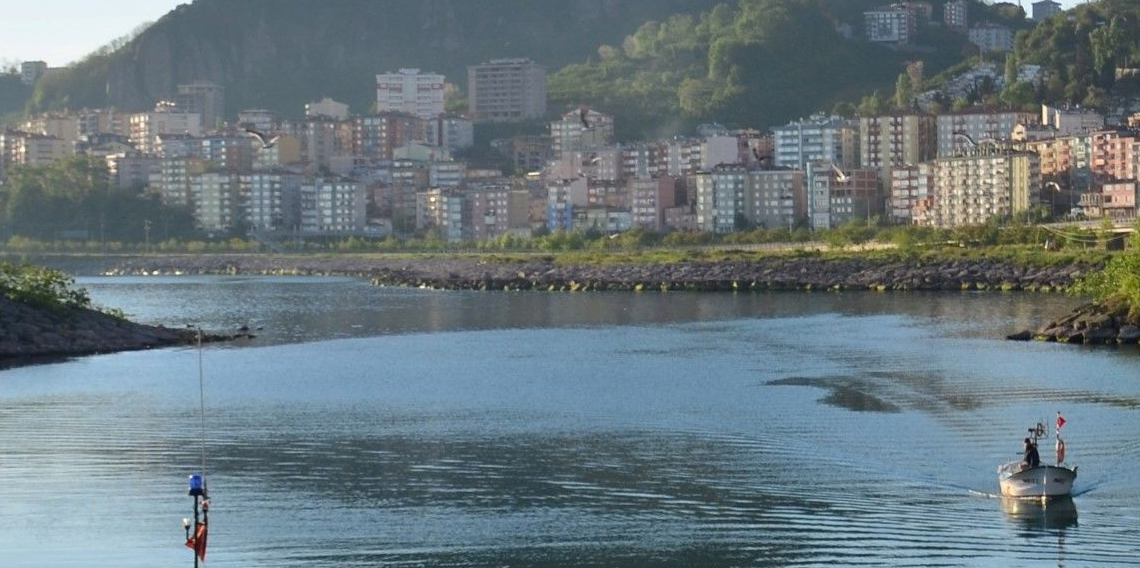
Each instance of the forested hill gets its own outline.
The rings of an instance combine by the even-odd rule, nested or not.
[[[108,54],[92,55],[74,67],[39,81],[30,110],[111,106],[133,111],[151,107],[156,99],[171,96],[177,84],[203,79],[225,85],[227,114],[246,108],[267,108],[289,115],[301,114],[304,103],[327,96],[350,104],[354,112],[366,112],[375,97],[375,74],[413,66],[445,74],[449,83],[466,86],[466,66],[493,58],[528,57],[554,71],[567,64],[588,60],[600,44],[617,43],[648,20],[663,20],[676,13],[697,13],[711,9],[719,0],[333,0],[320,2],[296,0],[200,0],[178,7],[120,49]]]
[[[656,122],[667,135],[674,124],[690,126],[694,122],[715,121],[731,126],[764,128],[819,111],[829,111],[838,102],[854,102],[879,89],[888,97],[908,62],[923,61],[928,78],[972,53],[963,36],[932,27],[921,31],[913,50],[897,51],[861,40],[862,12],[883,5],[879,0],[742,0],[721,5],[696,17],[684,15],[644,25],[620,44],[601,46],[592,62],[569,66],[551,78],[551,97],[562,102],[584,101],[626,119],[626,137],[652,133]],[[976,3],[972,9],[980,19],[1002,20],[998,11]],[[855,39],[846,39],[838,29],[849,25]],[[942,2],[936,2],[935,13],[940,15]]]

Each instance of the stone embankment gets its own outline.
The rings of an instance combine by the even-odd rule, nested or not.
[[[1140,327],[1128,321],[1127,315],[1119,310],[1100,304],[1087,304],[1079,307],[1063,318],[1047,323],[1034,331],[1027,330],[1008,336],[1008,339],[1026,341],[1031,340],[1077,344],[1111,345],[1115,344],[1134,345],[1140,343]]]
[[[198,338],[195,330],[167,328],[134,323],[98,311],[85,309],[62,309],[58,311],[38,308],[10,300],[0,294],[0,365],[18,364],[25,360],[42,360],[92,354],[144,349],[194,343]],[[215,341],[223,339],[211,334],[203,340]]]
[[[375,285],[473,290],[612,291],[911,290],[1016,290],[1049,291],[1067,288],[1077,276],[1099,266],[1077,264],[1043,267],[1026,267],[1007,260],[967,259],[915,260],[789,258],[777,258],[731,262],[628,263],[564,265],[543,257],[521,262],[501,262],[477,258],[402,259],[365,257],[299,257],[256,255],[225,255],[217,256],[156,257],[121,259],[107,274],[187,274],[346,275],[370,278]]]

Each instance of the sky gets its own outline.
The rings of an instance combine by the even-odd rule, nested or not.
[[[118,38],[129,34],[142,24],[155,21],[177,6],[191,0],[0,0],[0,62],[4,67],[28,60],[42,60],[52,67],[64,66],[75,61]],[[1085,0],[1058,0],[1067,9]],[[1027,11],[1034,0],[1020,0]]]

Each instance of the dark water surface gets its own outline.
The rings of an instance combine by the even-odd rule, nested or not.
[[[212,329],[260,328],[253,342],[205,347],[206,466],[212,497],[209,567],[536,566],[657,567],[713,566],[1140,566],[1140,358],[1136,351],[1006,342],[999,337],[1065,313],[1079,301],[1061,296],[1025,294],[574,294],[446,292],[375,288],[352,278],[81,278],[98,303],[123,309],[135,319],[172,325],[190,322]],[[197,350],[173,349],[108,355],[0,373],[0,567],[116,566],[121,568],[190,565],[180,519],[192,512],[185,477],[200,468]],[[997,499],[996,465],[1015,458],[1026,427],[1061,410],[1067,418],[1068,462],[1080,466],[1075,499],[1046,507]]]

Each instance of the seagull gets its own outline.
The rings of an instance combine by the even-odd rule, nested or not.
[[[762,164],[769,159],[769,157],[761,154],[758,148],[752,147],[752,153],[755,158],[758,164]]]
[[[274,146],[281,136],[280,134],[270,137],[263,133],[253,129],[247,128],[245,130],[250,136],[255,138],[260,142],[263,149],[266,149]]]
[[[580,121],[584,129],[589,129],[591,126],[589,122],[588,116],[589,108],[585,105],[580,105],[579,113]]]
[[[847,174],[840,169],[832,162],[832,167],[836,174],[836,181],[839,183],[846,183],[849,179]]]

